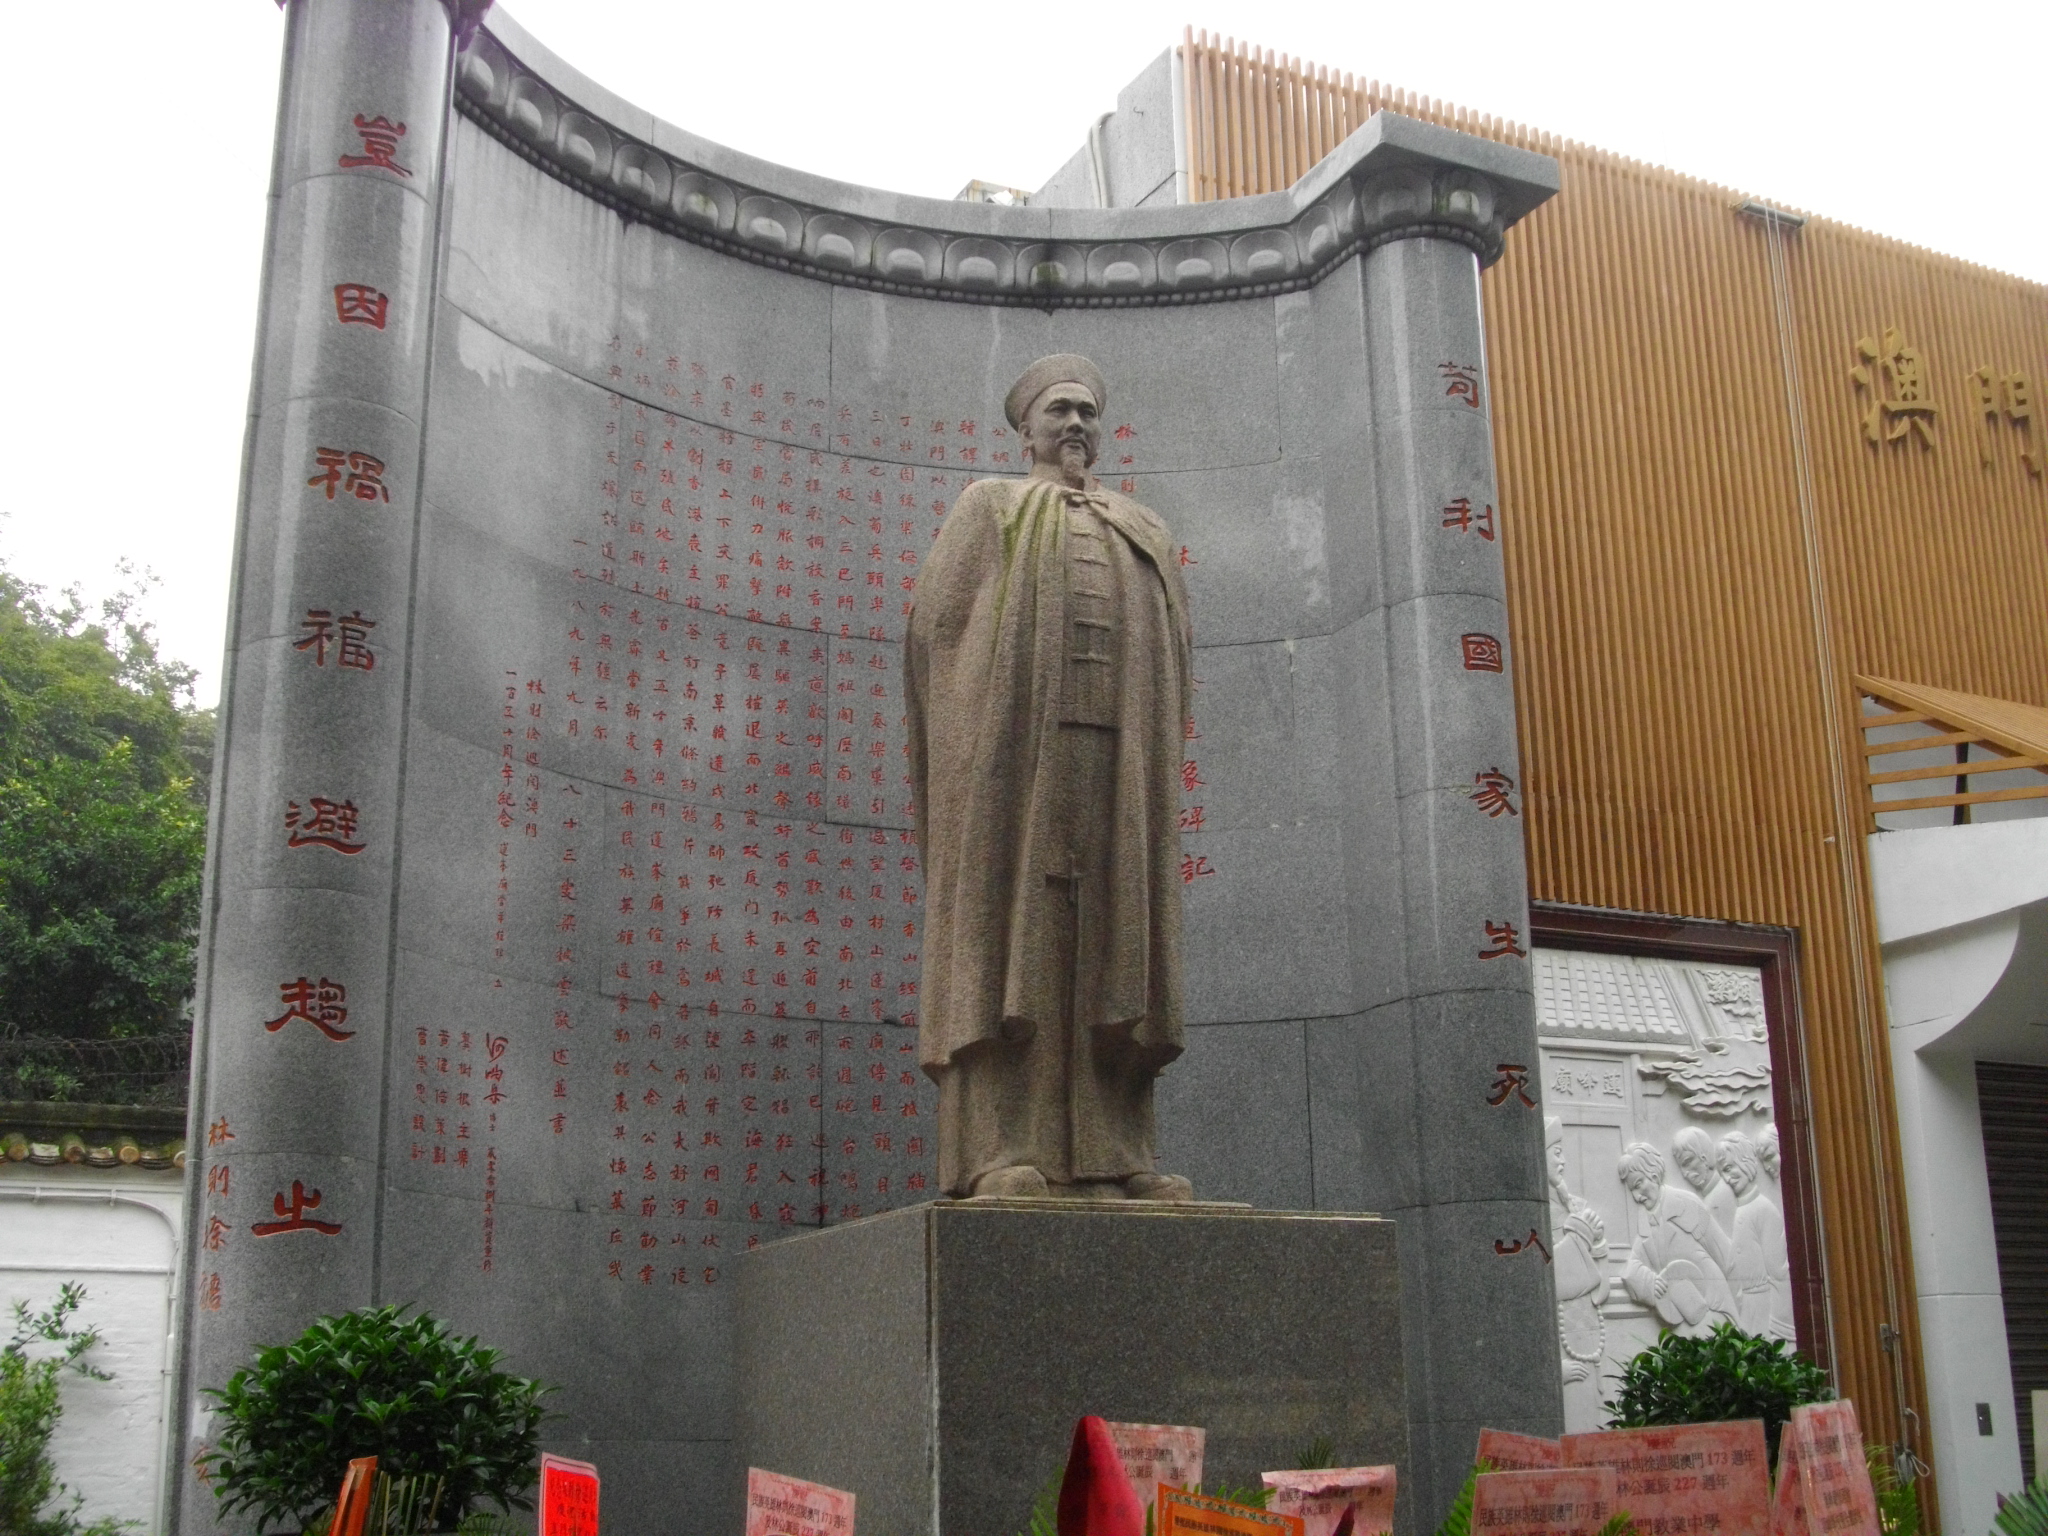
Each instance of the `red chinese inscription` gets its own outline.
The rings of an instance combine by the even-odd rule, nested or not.
[[[1487,921],[1484,926],[1488,946],[1478,951],[1478,958],[1486,959],[1526,955],[1527,951],[1518,945],[1519,933],[1517,927],[1510,923],[1499,923]]]
[[[1511,1243],[1496,1238],[1494,1245],[1494,1252],[1500,1256],[1512,1256],[1525,1251],[1534,1251],[1541,1254],[1546,1264],[1551,1263],[1551,1254],[1538,1231],[1532,1228],[1526,1237]]]
[[[1499,673],[1504,670],[1504,656],[1502,644],[1494,635],[1473,632],[1460,635],[1463,665],[1466,670]]]
[[[228,1120],[223,1117],[209,1124],[207,1142],[208,1146],[215,1146],[236,1138],[229,1126]]]
[[[254,1223],[251,1230],[257,1237],[268,1237],[293,1231],[308,1230],[325,1235],[338,1235],[343,1229],[340,1223],[322,1221],[304,1214],[321,1206],[323,1196],[319,1190],[307,1190],[301,1180],[294,1179],[289,1196],[281,1192],[274,1195],[273,1208],[280,1220]]]
[[[1481,405],[1479,371],[1476,366],[1445,361],[1439,365],[1439,374],[1446,382],[1445,396],[1463,401],[1471,409],[1479,409]]]
[[[301,1019],[313,1025],[331,1040],[338,1042],[352,1038],[355,1031],[345,1031],[338,1028],[348,1017],[345,986],[323,977],[316,982],[302,976],[293,981],[280,984],[280,1002],[285,1011],[277,1018],[266,1022],[265,1029],[275,1034],[294,1019]]]
[[[337,802],[318,796],[311,798],[303,809],[297,801],[288,802],[285,818],[289,848],[322,846],[347,855],[353,855],[365,850],[366,843],[354,840],[358,834],[359,811],[352,801]]]
[[[359,500],[390,502],[389,491],[382,479],[385,467],[382,461],[366,453],[316,446],[315,455],[318,472],[306,481],[309,486],[323,488],[327,500],[335,500],[337,488]]]
[[[1446,504],[1442,509],[1442,528],[1473,532],[1488,542],[1495,541],[1494,510],[1490,504],[1475,511],[1469,498],[1461,497]]]
[[[1519,814],[1511,799],[1514,781],[1495,766],[1476,774],[1471,798],[1493,819],[1504,815],[1515,816]]]
[[[1192,884],[1196,879],[1214,876],[1219,872],[1210,866],[1206,855],[1184,855],[1181,865],[1181,876],[1184,884]]]
[[[369,118],[357,113],[353,120],[355,129],[362,140],[362,154],[342,154],[338,159],[338,166],[343,169],[376,168],[389,170],[403,177],[410,177],[411,171],[396,162],[395,157],[399,140],[407,133],[406,123],[394,123],[384,116]]]
[[[1526,1064],[1510,1063],[1498,1063],[1496,1069],[1497,1075],[1486,1100],[1490,1106],[1499,1107],[1507,1103],[1510,1098],[1517,1098],[1524,1106],[1534,1108],[1537,1104],[1528,1094],[1528,1069]]]
[[[294,643],[294,648],[301,651],[313,650],[315,664],[324,668],[330,643],[335,647],[337,663],[340,667],[369,671],[375,667],[375,655],[367,643],[367,632],[376,627],[376,621],[368,619],[358,611],[338,617],[330,610],[308,609],[301,626],[307,633]]]
[[[385,329],[389,302],[388,295],[368,285],[346,282],[334,286],[333,292],[338,321],[343,324],[368,324],[380,330]]]

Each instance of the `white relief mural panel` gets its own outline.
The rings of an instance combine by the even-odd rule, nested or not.
[[[1765,1337],[1794,1339],[1793,1314],[1761,973],[1753,968],[1540,948],[1533,953],[1559,1331],[1568,1432],[1602,1428],[1623,1367],[1666,1328],[1701,1335],[1723,1320]]]

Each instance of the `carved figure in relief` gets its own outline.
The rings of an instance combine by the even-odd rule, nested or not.
[[[1738,1324],[1748,1333],[1770,1338],[1795,1341],[1789,1260],[1781,1212],[1762,1192],[1762,1169],[1756,1145],[1740,1132],[1723,1137],[1719,1149],[1720,1169],[1738,1201],[1728,1279],[1735,1294]]]
[[[938,1085],[939,1186],[948,1194],[1188,1200],[1190,1181],[1155,1169],[1153,1079],[1183,1049],[1177,808],[1193,666],[1189,612],[1168,527],[1155,513],[1092,478],[1107,390],[1097,367],[1078,355],[1038,360],[1009,391],[1004,408],[1033,462],[1028,479],[973,482],[948,515],[920,576],[904,651],[910,769],[926,880],[920,1063]]]
[[[1733,1235],[1736,1215],[1737,1196],[1722,1179],[1718,1166],[1719,1155],[1711,1137],[1698,1127],[1686,1126],[1677,1131],[1672,1139],[1672,1156],[1684,1181],[1701,1200],[1725,1233]]]
[[[1623,1277],[1626,1290],[1638,1302],[1653,1309],[1666,1324],[1682,1333],[1701,1334],[1718,1321],[1735,1321],[1736,1307],[1726,1276],[1732,1260],[1731,1241],[1694,1192],[1665,1184],[1665,1160],[1649,1142],[1635,1142],[1626,1148],[1617,1168],[1623,1185],[1645,1214]]]
[[[1605,1328],[1600,1309],[1611,1288],[1600,1263],[1609,1255],[1603,1219],[1591,1204],[1568,1188],[1563,1123],[1557,1116],[1545,1120],[1554,1281],[1557,1298],[1564,1379],[1569,1384],[1586,1380],[1596,1372],[1605,1347]]]
[[[1757,1152],[1762,1169],[1775,1190],[1781,1184],[1780,1156],[1780,1141],[1777,1126],[1773,1123],[1765,1127],[1757,1139]]]

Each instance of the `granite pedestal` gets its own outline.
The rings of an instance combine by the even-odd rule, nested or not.
[[[1061,1471],[1076,1417],[1204,1426],[1207,1485],[1256,1485],[1260,1471],[1296,1466],[1299,1450],[1326,1435],[1342,1465],[1408,1462],[1396,1228],[1373,1216],[1221,1208],[943,1200],[824,1230],[749,1252],[737,1265],[740,1461],[855,1492],[861,1536],[1006,1536],[1025,1527],[1034,1494]]]

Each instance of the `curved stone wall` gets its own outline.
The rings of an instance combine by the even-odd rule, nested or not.
[[[1478,1420],[1557,1429],[1551,1290],[1542,1268],[1498,1255],[1547,1219],[1537,1118],[1487,1103],[1498,1060],[1535,1061],[1519,825],[1494,807],[1518,778],[1476,271],[1555,180],[1546,159],[1383,114],[1289,193],[1199,208],[1070,211],[932,202],[829,183],[708,145],[608,96],[495,15],[458,54],[434,0],[295,0],[233,621],[206,938],[179,1460],[211,1443],[202,1388],[321,1313],[381,1300],[426,1307],[560,1387],[549,1445],[601,1465],[610,1530],[729,1530],[739,1518],[727,1263],[746,1247],[931,1196],[933,1091],[914,1068],[920,882],[905,793],[898,647],[924,550],[971,479],[1021,471],[1000,395],[1042,353],[1085,350],[1110,379],[1104,476],[1163,512],[1179,542],[1200,647],[1183,812],[1191,1048],[1161,1083],[1162,1154],[1206,1195],[1277,1207],[1380,1208],[1404,1221],[1415,1489],[1455,1488]],[[211,1498],[185,1478],[185,1527],[209,1529]]]

